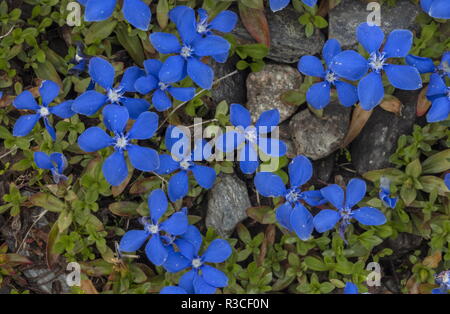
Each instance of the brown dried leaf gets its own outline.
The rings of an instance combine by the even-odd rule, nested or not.
[[[263,9],[253,9],[248,7],[244,5],[239,2],[239,13],[243,24],[251,36],[259,43],[265,44],[268,47],[270,47],[270,34],[269,27],[265,13]]]
[[[440,251],[436,251],[434,254],[426,257],[423,262],[423,265],[432,268],[437,268],[442,260],[442,254]]]
[[[418,97],[416,109],[416,114],[419,118],[420,117],[426,114],[431,105],[431,102],[427,99],[426,95],[428,88],[429,87],[426,87],[422,89]]]
[[[373,110],[367,111],[363,109],[358,105],[355,108],[352,115],[352,118],[348,132],[342,143],[341,147],[345,147],[349,145],[360,133],[363,128],[372,114]]]
[[[381,104],[380,103],[380,107],[386,111],[391,112],[397,115],[400,115],[402,110],[403,105],[397,97],[390,95],[386,95]]]
[[[83,279],[82,281],[81,279],[81,289],[87,294],[99,294],[99,293],[93,284],[91,280],[87,279]]]

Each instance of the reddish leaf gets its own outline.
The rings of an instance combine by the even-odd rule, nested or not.
[[[352,118],[349,129],[346,136],[343,141],[342,145],[340,146],[344,147],[348,146],[360,133],[363,128],[372,114],[372,110],[368,111],[364,110],[360,106],[356,106],[353,112],[352,117]]]
[[[431,102],[427,99],[426,95],[428,87],[422,89],[418,97],[418,99],[416,109],[416,114],[419,118],[420,117],[426,114],[431,105]]]
[[[245,27],[251,36],[259,43],[265,44],[268,47],[270,47],[270,34],[269,27],[265,13],[263,9],[252,9],[240,3],[239,4],[239,11],[242,23]]]

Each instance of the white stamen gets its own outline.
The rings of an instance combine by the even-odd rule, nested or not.
[[[191,165],[191,162],[188,160],[182,160],[180,163],[180,167],[184,170],[188,170]]]
[[[246,131],[245,134],[245,138],[250,142],[255,142],[257,138],[256,128],[255,130],[255,128],[251,128],[251,129]]]
[[[159,228],[158,225],[156,225],[152,224],[148,226],[148,231],[153,234],[155,234],[159,232]]]
[[[128,145],[128,141],[126,137],[125,136],[121,136],[116,138],[116,142],[115,147],[119,149],[123,149]]]
[[[325,80],[331,84],[332,84],[337,80],[337,76],[335,75],[336,74],[330,71],[326,75]]]
[[[185,58],[191,57],[192,53],[193,53],[193,49],[191,47],[187,46],[183,46],[181,50],[181,51],[180,55]]]
[[[373,70],[377,72],[381,71],[384,67],[385,63],[385,55],[383,54],[380,55],[376,53],[372,53],[369,59],[369,65],[371,68]]]
[[[49,109],[46,107],[41,107],[39,111],[39,115],[40,113],[41,117],[45,117],[49,115],[50,115]]]
[[[170,85],[162,82],[159,82],[158,85],[160,90],[165,91],[168,87],[169,89]]]
[[[203,263],[202,262],[200,258],[196,258],[192,260],[192,264],[193,268],[197,268],[201,267]]]
[[[107,94],[108,98],[111,103],[117,103],[121,99],[123,94],[120,89],[110,89]]]

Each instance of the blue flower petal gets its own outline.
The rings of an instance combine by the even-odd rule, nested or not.
[[[254,183],[257,190],[262,196],[269,197],[275,197],[284,196],[286,192],[286,188],[281,178],[277,175],[273,173],[267,172],[260,172],[256,174],[254,179]]]
[[[59,104],[53,107],[50,107],[49,110],[52,114],[54,114],[59,117],[65,119],[72,117],[72,116],[76,113],[72,111],[72,107],[74,102],[74,100],[70,100]]]
[[[384,67],[387,76],[391,84],[395,87],[399,89],[408,90],[416,90],[422,87],[422,80],[419,71],[414,67],[406,65],[399,65],[389,64]]]
[[[324,198],[325,198],[337,209],[342,209],[344,204],[344,193],[343,189],[339,186],[335,184],[333,184],[323,188],[320,190]]]
[[[51,154],[50,155],[50,160],[55,163],[56,163],[58,169],[58,173],[62,174],[62,173],[67,166],[67,160],[63,154],[59,153],[53,153]]]
[[[297,67],[300,72],[306,75],[311,76],[323,78],[325,75],[325,71],[322,63],[321,60],[314,56],[310,56],[308,55],[306,56],[302,56],[298,63]]]
[[[171,273],[175,273],[187,268],[191,265],[191,261],[185,257],[179,252],[175,252],[171,246],[167,247],[166,248],[168,252],[168,256],[163,266],[165,270]]]
[[[199,86],[204,89],[210,90],[212,87],[214,77],[214,73],[212,68],[199,60],[195,58],[189,58],[187,62],[187,72],[190,78]]]
[[[196,29],[196,22],[195,13],[194,9],[190,8],[186,8],[188,9],[185,9],[181,18],[179,18],[176,25],[181,38],[184,44],[189,45],[195,40],[198,36]]]
[[[359,99],[358,100],[358,96],[357,87],[346,82],[340,81],[336,81],[335,83],[338,96],[338,98],[341,104],[346,107],[350,107],[357,103]]]
[[[140,0],[124,0],[122,11],[126,20],[132,25],[137,28],[145,31],[149,28],[151,20],[151,13],[150,8],[147,4]]]
[[[158,87],[158,80],[152,75],[146,75],[148,76],[144,76],[137,79],[134,86],[137,92],[141,94],[145,95],[149,93]]]
[[[127,148],[129,158],[133,167],[139,170],[149,172],[153,171],[159,167],[159,156],[157,152],[152,148],[144,147],[136,145],[129,145]]]
[[[191,169],[196,180],[199,185],[205,189],[209,189],[213,186],[216,179],[216,173],[214,169],[210,167],[206,166],[198,165],[194,165]]]
[[[360,102],[361,107],[365,110],[371,110],[381,102],[384,96],[384,89],[381,74],[375,72],[371,72],[359,82],[358,87],[358,95]]]
[[[194,284],[193,286],[194,280],[195,275],[196,277],[196,272],[193,270],[191,270],[183,274],[179,280],[179,286],[186,290],[188,294],[193,294],[195,293],[194,288]]]
[[[344,294],[358,294],[358,287],[354,283],[348,282],[347,282],[345,287],[344,290]]]
[[[151,75],[155,77],[159,77],[159,73],[163,64],[160,60],[154,59],[149,59],[144,61],[144,68],[147,74],[147,75]]]
[[[177,25],[178,25],[178,21],[179,22],[186,11],[192,9],[192,8],[183,5],[179,5],[177,6],[176,6],[172,9],[169,12],[169,19]]]
[[[95,57],[90,60],[89,65],[89,73],[92,79],[98,84],[102,87],[108,90],[112,88],[114,83],[115,72],[114,68],[111,63],[104,59],[99,57]]]
[[[32,130],[40,118],[40,114],[33,114],[29,115],[25,115],[20,117],[19,118],[16,122],[13,128],[13,136],[25,136],[29,134]]]
[[[139,116],[128,133],[128,139],[136,139],[141,140],[148,139],[152,137],[156,131],[158,127],[158,122],[159,118],[157,114],[153,112],[145,112],[139,115]]]
[[[446,0],[434,0],[429,9],[428,12],[429,15],[435,18],[446,19],[450,19],[450,5],[448,1]]]
[[[322,55],[327,65],[331,65],[330,64],[333,58],[341,52],[341,46],[338,40],[334,39],[329,39],[324,45],[323,49],[322,50]]]
[[[188,191],[188,176],[186,171],[180,171],[171,177],[169,181],[168,187],[168,191],[169,199],[173,202],[175,202],[180,199],[187,195]]]
[[[306,101],[316,109],[322,109],[328,105],[330,101],[330,96],[331,88],[329,83],[325,81],[317,83],[316,83],[311,86],[308,90],[306,94]]]
[[[308,6],[313,7],[316,5],[317,1],[318,0],[302,0],[302,2]]]
[[[405,60],[408,65],[416,67],[418,69],[419,73],[430,73],[434,72],[436,68],[431,58],[427,58],[411,55],[407,55],[405,59]]]
[[[165,286],[160,292],[160,294],[187,294],[187,291],[184,289],[180,287],[174,286]]]
[[[290,221],[290,217],[293,209],[289,202],[285,202],[280,206],[276,209],[276,218],[279,223],[285,228],[289,230],[293,230]]]
[[[56,132],[52,125],[50,123],[47,117],[43,117],[44,125],[47,131],[53,140],[54,142],[56,139]]]
[[[311,162],[306,156],[300,155],[293,159],[290,163],[288,167],[290,182],[291,187],[299,187],[303,185],[311,179],[313,172],[313,167]]]
[[[450,191],[450,173],[447,173],[444,178],[444,181],[447,187],[447,189],[449,189]]]
[[[157,189],[153,191],[152,191],[148,198],[148,205],[150,213],[151,218],[154,223],[158,222],[160,219],[168,209],[168,201],[166,195],[162,189]]]
[[[241,133],[234,131],[230,131],[217,137],[216,143],[216,147],[219,151],[227,153],[232,151],[236,149],[237,147],[241,145],[245,138]]]
[[[413,41],[413,35],[411,31],[402,29],[398,29],[392,31],[389,35],[382,51],[386,53],[386,58],[394,58],[392,57],[401,58],[406,57],[411,49]]]
[[[195,294],[214,294],[216,290],[216,288],[206,283],[206,281],[200,275],[196,274],[194,277],[193,283]]]
[[[198,39],[193,44],[194,51],[195,55],[202,57],[208,56],[219,55],[227,53],[230,49],[230,43],[222,37],[215,35],[209,35],[209,36]]]
[[[355,178],[350,180],[347,186],[346,194],[345,207],[350,208],[351,208],[360,202],[364,197],[366,193],[366,182],[360,179]]]
[[[313,217],[309,211],[302,205],[298,203],[294,208],[291,213],[290,219],[290,223],[292,228],[300,239],[304,241],[308,240],[311,236],[312,232],[314,228],[313,221]]]
[[[159,73],[159,79],[163,82],[168,83],[172,83],[180,81],[183,77],[186,70],[186,62],[181,56],[177,55],[175,56],[171,56],[167,58],[162,67]]]
[[[127,109],[130,119],[136,120],[141,114],[146,112],[149,108],[150,107],[150,103],[145,99],[133,98],[127,97],[121,98],[121,102]]]
[[[195,226],[191,225],[189,225],[187,230],[185,234],[182,235],[183,239],[187,241],[192,245],[193,249],[193,253],[194,255],[198,255],[202,242],[202,237],[200,231]]]
[[[120,87],[122,92],[136,92],[135,84],[137,80],[145,75],[145,73],[143,70],[136,66],[132,66],[132,67],[127,68],[124,73],[120,83]]]
[[[120,251],[127,252],[134,252],[140,249],[149,236],[149,235],[146,231],[140,230],[131,230],[126,232],[123,236],[120,241],[119,247]]]
[[[352,211],[353,216],[356,220],[362,224],[367,225],[381,225],[385,223],[386,223],[386,218],[384,214],[379,210],[375,208],[369,207],[363,207],[356,210]]]
[[[232,251],[231,247],[227,241],[222,239],[216,239],[214,240],[213,240],[205,251],[202,257],[205,262],[214,263],[221,263],[225,261],[231,255]]]
[[[105,125],[107,129],[115,133],[123,133],[129,118],[129,114],[127,108],[117,105],[108,105],[104,107],[102,112],[103,116],[103,120]]]
[[[111,16],[114,11],[116,4],[116,0],[87,0],[86,4],[85,17],[86,22],[93,22],[102,21],[107,19]]]
[[[153,32],[155,33],[150,34],[149,39],[155,49],[159,52],[165,54],[177,53],[180,52],[181,48],[178,38],[175,35],[167,33],[157,32]]]
[[[347,50],[340,53],[334,57],[330,64],[330,69],[340,77],[347,79],[352,81],[361,79],[368,71],[369,67],[367,60],[358,53],[351,50]]]
[[[450,112],[450,100],[445,97],[441,97],[434,100],[430,109],[427,114],[427,122],[432,123],[446,120]]]
[[[211,29],[216,30],[223,33],[227,33],[232,31],[235,27],[237,23],[238,18],[236,13],[233,12],[228,10],[226,10],[221,12],[211,21],[210,25]]]
[[[166,92],[161,90],[162,89],[157,89],[154,93],[152,97],[152,102],[156,110],[160,112],[165,111],[172,107],[172,102],[170,98],[168,97]]]
[[[94,152],[109,146],[113,144],[113,140],[105,131],[98,127],[90,127],[81,134],[78,139],[78,144],[83,151],[88,152]]]
[[[246,143],[239,153],[239,164],[241,171],[245,174],[252,174],[256,171],[259,166],[258,155],[254,148],[252,144],[248,143]]]
[[[270,9],[274,12],[284,9],[290,2],[290,0],[271,0],[269,1],[270,5]]]
[[[55,167],[52,162],[49,156],[46,154],[42,152],[35,152],[34,155],[34,160],[37,166],[38,167],[42,169],[47,169],[49,170]]]
[[[43,81],[39,89],[39,92],[41,96],[43,105],[46,106],[52,102],[58,95],[60,91],[60,89],[59,85],[54,82],[49,80],[44,80],[46,81]]]
[[[221,271],[215,268],[208,265],[203,265],[201,268],[202,276],[206,283],[212,286],[217,288],[226,287],[228,284],[228,277]]]
[[[272,132],[274,128],[275,127],[279,124],[280,120],[280,114],[278,110],[279,109],[271,109],[273,110],[264,111],[260,116],[256,122],[255,125],[259,134],[264,134]]]
[[[147,244],[145,249],[146,255],[148,258],[154,265],[159,266],[163,265],[166,261],[168,257],[168,253],[167,250],[163,244],[159,235],[155,233],[150,239]]]
[[[230,122],[235,126],[242,126],[243,128],[247,128],[251,123],[251,116],[249,110],[247,109],[243,106],[239,104],[231,104],[230,109]]]
[[[322,233],[327,231],[333,228],[340,219],[340,215],[337,211],[326,209],[321,211],[313,218],[313,222],[314,226],[317,231]]]
[[[258,140],[258,146],[264,153],[265,154],[271,157],[280,157],[285,155],[287,151],[287,149],[286,144],[282,141],[278,139],[274,138],[264,138],[260,137]]]
[[[446,94],[447,88],[446,84],[444,80],[439,74],[435,73],[430,76],[430,82],[428,86],[427,93],[427,97],[439,96],[443,96]]]
[[[382,30],[379,26],[375,25],[371,26],[367,23],[363,23],[358,26],[357,31],[357,38],[359,43],[364,47],[367,52],[371,53],[378,52],[384,40],[384,34]]]
[[[191,148],[191,145],[189,131],[184,128],[179,127],[175,126],[170,126],[166,129],[165,138],[165,144],[167,149],[176,160],[182,160],[189,152]]]
[[[327,201],[323,196],[321,192],[322,191],[303,191],[302,194],[304,201],[308,204],[312,206],[319,206],[324,204],[328,202]]]
[[[169,86],[168,91],[176,100],[184,102],[193,99],[195,95],[195,88],[191,87],[170,87]]]
[[[94,115],[107,101],[108,98],[104,95],[94,90],[90,90],[82,94],[75,99],[72,105],[72,109],[74,112],[88,116]]]
[[[128,170],[123,151],[116,151],[108,157],[105,161],[103,165],[102,169],[104,176],[108,183],[114,186],[120,185],[124,181],[128,175]]]
[[[28,91],[24,91],[15,98],[13,102],[13,106],[18,109],[37,110],[41,109],[40,108],[40,107],[34,98],[31,92]]]
[[[180,169],[179,162],[175,161],[171,156],[166,154],[163,154],[159,156],[160,161],[160,165],[157,170],[155,170],[156,173],[161,175],[165,175],[171,173],[176,170]]]
[[[170,217],[162,223],[161,224],[161,229],[167,232],[172,235],[176,236],[184,234],[186,232],[188,225],[188,219],[186,214],[182,212],[176,212]]]

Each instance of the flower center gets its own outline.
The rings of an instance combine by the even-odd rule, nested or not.
[[[116,142],[115,144],[115,148],[120,149],[120,150],[125,149],[125,148],[128,144],[128,140],[126,136],[122,135],[115,137]]]
[[[341,212],[341,216],[345,223],[348,223],[351,218],[352,214],[352,210],[349,208],[344,208]]]
[[[49,109],[46,107],[41,107],[39,111],[39,113],[41,117],[45,117],[49,115],[50,115]]]
[[[246,130],[244,135],[246,139],[250,142],[255,142],[257,138],[257,135],[256,128],[253,127],[248,130]]]
[[[334,83],[337,79],[337,77],[335,73],[331,71],[328,71],[325,77],[325,81],[329,82],[330,84],[334,84]]]
[[[204,20],[203,20],[199,23],[197,25],[197,33],[202,34],[203,34],[207,33],[208,29],[209,24],[208,26],[207,21],[206,19]]]
[[[78,54],[76,54],[75,57],[76,62],[78,62],[78,63],[82,61],[84,58],[82,57]]]
[[[369,59],[369,64],[370,68],[374,71],[379,72],[383,69],[386,61],[385,58],[385,54],[373,53],[372,53]]]
[[[192,162],[188,160],[182,160],[180,163],[180,167],[184,170],[188,170],[192,165]]]
[[[181,48],[181,52],[180,55],[185,58],[187,58],[191,57],[193,52],[193,48],[192,48],[189,46],[184,46]]]
[[[301,199],[301,193],[298,189],[294,188],[290,188],[292,189],[289,189],[285,197],[286,200],[291,203],[294,203],[300,199]]]
[[[113,103],[118,103],[122,97],[123,96],[123,92],[122,94],[121,89],[110,89],[108,92],[107,96],[110,102]]]
[[[162,82],[159,82],[158,85],[160,90],[164,91],[170,87],[170,85]]]
[[[197,268],[201,267],[203,263],[202,262],[200,258],[196,258],[192,260],[192,266],[193,268]]]

